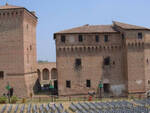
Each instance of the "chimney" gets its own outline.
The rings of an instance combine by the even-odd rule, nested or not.
[[[32,14],[36,16],[36,15],[35,11],[31,11]]]

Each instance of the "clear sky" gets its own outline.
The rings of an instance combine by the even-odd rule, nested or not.
[[[4,5],[7,2],[12,5],[23,6],[28,9],[36,11],[36,13],[38,18],[37,33],[37,52],[38,60],[41,60],[56,61],[55,42],[53,39],[53,33],[66,29],[79,26],[86,24],[93,24],[91,25],[100,24],[112,24],[112,20],[138,25],[144,26],[150,28],[150,0],[0,0],[0,5]]]

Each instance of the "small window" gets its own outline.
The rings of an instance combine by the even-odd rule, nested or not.
[[[86,80],[86,87],[91,87],[91,81],[90,80]]]
[[[82,61],[81,63],[81,59],[76,59],[75,62],[75,67],[77,68],[81,67]]]
[[[30,50],[32,50],[32,45],[30,45]]]
[[[143,38],[142,33],[138,33],[138,39],[142,39]]]
[[[66,88],[71,88],[71,82],[72,81],[68,80],[66,82]]]
[[[147,64],[149,64],[149,59],[145,60],[147,61]]]
[[[110,57],[108,57],[104,59],[104,65],[110,65]]]
[[[122,34],[122,40],[124,40],[125,36],[124,38],[124,34]]]
[[[108,35],[104,35],[104,42],[108,42]]]
[[[61,42],[65,43],[66,39],[66,38],[63,34],[61,37]]]
[[[150,80],[148,80],[148,84],[150,84]]]
[[[2,71],[0,71],[0,80],[3,80],[4,78],[4,72]]]
[[[97,34],[95,37],[95,41],[98,42],[99,42],[99,36]]]
[[[78,38],[79,42],[83,42],[83,36],[81,35],[80,34]]]

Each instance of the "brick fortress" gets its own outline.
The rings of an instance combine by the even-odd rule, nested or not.
[[[54,38],[56,42],[56,65],[58,72],[58,87],[59,95],[77,95],[86,94],[91,91],[99,93],[99,84],[101,80],[103,84],[103,88],[102,92],[104,96],[108,95],[109,96],[127,96],[128,94],[141,95],[145,94],[150,88],[150,29],[143,27],[127,24],[114,21],[112,25],[86,25],[58,32],[54,34]]]
[[[53,82],[54,86],[58,91],[58,95],[78,95],[87,94],[92,91],[96,92],[96,94],[99,94],[99,84],[101,80],[103,84],[102,95],[105,96],[126,96],[129,94],[138,95],[142,95],[150,90],[150,74],[149,76],[150,68],[150,29],[143,27],[127,24],[114,21],[112,25],[87,25],[58,32],[54,34],[54,38],[56,42],[56,63],[37,63],[36,54],[36,30],[37,18],[34,12],[30,11],[23,7],[14,6],[6,4],[5,6],[0,6],[0,75],[0,95],[3,95],[3,93],[7,93],[6,87],[9,83],[9,85],[14,88],[14,95],[21,97],[28,97],[31,93],[33,94],[37,87],[37,80],[39,80],[42,85],[48,84],[50,80]]]

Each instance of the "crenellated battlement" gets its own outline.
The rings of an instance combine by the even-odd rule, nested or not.
[[[0,17],[11,17],[22,16],[23,14],[23,9],[18,9],[20,10],[16,9],[18,10],[0,10]]]
[[[69,52],[87,52],[102,51],[106,51],[121,50],[123,47],[120,45],[109,45],[111,46],[107,45],[108,46],[104,45],[100,45],[102,46],[67,46],[59,47],[58,46],[57,51],[62,52],[66,52],[64,51]]]
[[[139,48],[144,48],[144,44],[145,46],[144,42],[128,42],[126,45],[126,46],[131,48],[132,47],[133,47],[136,48],[134,47]]]

